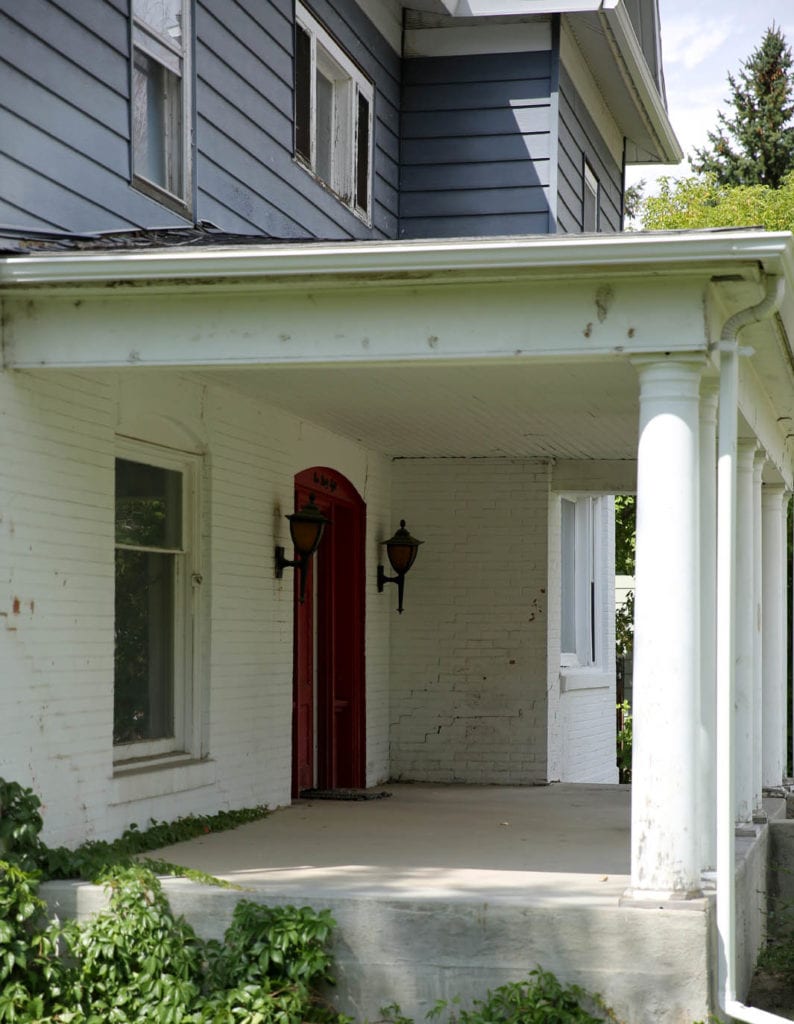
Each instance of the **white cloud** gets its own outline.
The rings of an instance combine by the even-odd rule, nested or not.
[[[674,64],[682,64],[685,70],[691,71],[708,60],[730,37],[732,30],[732,20],[728,18],[700,18],[692,14],[668,18],[663,22],[662,31],[663,54],[665,65]]]

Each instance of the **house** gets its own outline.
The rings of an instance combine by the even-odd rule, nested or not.
[[[642,0],[413,0],[89,0],[0,3],[2,62],[0,500],[0,771],[42,794],[49,842],[117,835],[129,822],[263,803],[282,806],[305,789],[372,786],[386,779],[519,785],[558,781],[616,784],[612,494],[638,491],[632,881],[626,899],[639,907],[702,902],[704,869],[723,873],[722,911],[703,913],[705,950],[718,923],[726,948],[726,1000],[742,995],[761,934],[760,913],[748,910],[747,948],[732,949],[734,819],[755,835],[763,790],[782,786],[785,769],[785,508],[794,480],[791,445],[794,252],[790,236],[751,231],[620,235],[625,164],[680,157],[665,111],[656,4]],[[304,581],[273,554],[291,544],[287,517],[309,505],[330,522]],[[399,520],[424,543],[405,583],[404,614],[376,571]]]

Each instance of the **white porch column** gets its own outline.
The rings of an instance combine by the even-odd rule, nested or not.
[[[700,410],[700,528],[701,550],[700,709],[699,766],[696,777],[699,788],[698,812],[701,822],[701,840],[700,865],[703,870],[713,870],[716,866],[716,616],[717,593],[716,586],[717,562],[717,413],[719,393],[719,381],[709,379],[702,382]]]
[[[766,462],[766,453],[760,448],[756,451],[753,466],[753,543],[754,571],[753,632],[754,654],[753,689],[753,815],[763,815],[762,792],[762,758],[763,740],[762,717],[763,698],[762,677],[763,668],[762,651],[763,592],[762,549],[762,483],[763,469]]]
[[[693,782],[698,770],[699,704],[700,553],[699,548],[699,388],[703,363],[692,358],[637,362],[640,385],[640,410],[637,492],[634,712],[632,787],[632,895],[641,898],[685,898],[700,892],[698,791]]]
[[[735,709],[736,719],[734,772],[736,805],[735,814],[738,823],[751,822],[754,803],[754,734],[753,712],[754,708],[755,630],[754,485],[754,463],[757,444],[755,440],[739,440],[737,448],[737,501],[736,586]]]
[[[762,503],[763,608],[762,671],[763,690],[762,713],[762,783],[765,788],[781,787],[785,773],[786,747],[785,725],[787,716],[786,671],[786,615],[787,595],[786,566],[786,512],[788,503],[785,488],[782,484],[763,486]]]

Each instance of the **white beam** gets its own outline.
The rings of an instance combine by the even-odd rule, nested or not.
[[[258,294],[237,294],[233,299],[208,289],[200,293],[150,294],[144,289],[81,298],[46,296],[6,301],[4,322],[5,364],[7,368],[159,366],[218,366],[468,360],[618,356],[631,352],[707,348],[702,313],[702,281],[664,279],[623,286],[587,281],[559,281],[531,284],[517,282],[452,285],[406,283],[403,287],[260,290]]]

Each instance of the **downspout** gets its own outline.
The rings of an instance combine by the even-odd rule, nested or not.
[[[735,728],[734,713],[735,687],[734,648],[737,496],[736,491],[736,471],[740,350],[737,338],[740,329],[774,315],[782,302],[785,286],[784,277],[767,276],[765,297],[759,304],[740,311],[726,321],[720,336],[719,427],[717,488],[717,647],[716,658],[717,680],[717,908],[719,1001],[724,1014],[748,1024],[782,1024],[784,1017],[740,1003],[736,997],[736,925],[734,793],[733,753]]]

